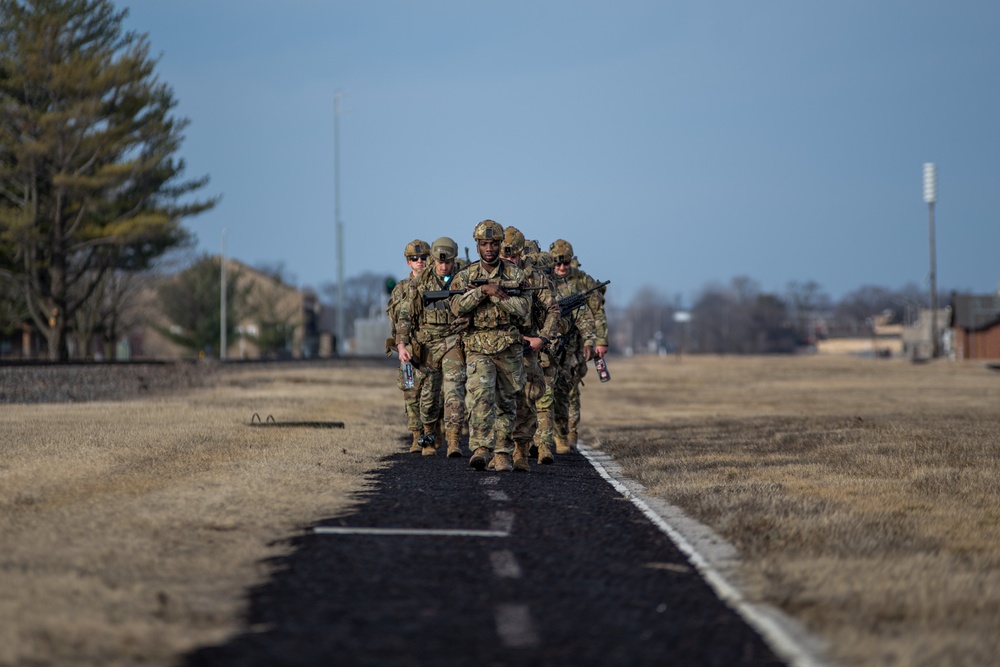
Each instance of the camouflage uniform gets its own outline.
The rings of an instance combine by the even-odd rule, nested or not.
[[[464,412],[466,375],[464,355],[455,320],[448,299],[425,302],[424,292],[448,290],[456,272],[454,263],[444,276],[438,275],[438,261],[453,261],[457,247],[452,240],[444,237],[432,243],[431,256],[434,263],[424,269],[418,277],[410,281],[407,293],[400,306],[397,327],[397,341],[408,345],[414,339],[419,343],[420,357],[413,366],[426,375],[425,388],[420,400],[420,418],[425,436],[423,454],[432,454],[440,442],[436,436],[436,425],[443,409],[444,430],[449,444],[449,456],[462,456],[459,441],[465,418]],[[451,243],[455,250],[440,258],[435,254],[444,240]]]
[[[558,453],[565,453],[575,448],[579,421],[579,387],[587,371],[583,348],[607,344],[607,323],[603,302],[603,290],[597,290],[589,296],[586,304],[563,319],[561,345],[550,362],[555,361],[560,370],[555,374],[551,399],[551,426]],[[557,300],[565,298],[596,286],[598,282],[578,268],[572,268],[567,276],[561,277],[553,272],[552,279],[555,287]],[[567,259],[572,256],[572,248],[566,241],[556,241],[549,253],[558,253]]]
[[[532,290],[530,317],[525,321],[520,330],[523,337],[541,338],[544,344],[556,338],[559,332],[560,314],[548,272],[523,255],[524,239],[520,231],[513,227],[505,229],[505,238],[501,253],[502,257],[512,260],[524,271],[527,283],[530,287],[543,289]],[[535,403],[545,392],[546,380],[540,362],[542,350],[533,351],[526,340],[523,349],[523,366],[525,378],[525,390],[517,394],[517,414],[513,429],[515,448],[513,465],[516,470],[527,470],[527,456],[538,426],[538,414]],[[538,462],[548,464],[553,463],[551,439],[548,447],[539,451]]]
[[[520,295],[503,299],[486,295],[481,285],[451,298],[451,308],[456,315],[469,317],[469,327],[461,334],[466,356],[467,382],[467,406],[470,430],[469,446],[474,452],[469,464],[478,469],[485,469],[489,451],[509,456],[513,450],[512,430],[516,412],[516,396],[524,387],[522,360],[522,338],[518,329],[529,315],[530,297]],[[473,287],[473,281],[482,280],[508,288],[521,288],[525,286],[524,272],[514,265],[498,258],[496,266],[491,268],[478,261],[460,272],[453,281],[453,289],[460,290]],[[484,221],[478,224],[473,237],[502,240],[503,228],[493,221]]]
[[[424,373],[414,364],[414,384],[412,388],[405,390],[402,369],[398,373],[397,385],[403,393],[404,399],[404,409],[407,420],[407,427],[412,435],[411,452],[420,451],[418,439],[422,431],[422,425],[420,417],[420,398],[426,377]],[[413,275],[412,270],[410,275],[400,280],[393,288],[386,308],[386,312],[390,321],[393,345],[397,342],[397,323],[400,305],[404,298]],[[406,245],[404,252],[404,257],[428,253],[430,246],[425,242],[417,239]],[[391,354],[392,349],[387,346],[386,355]]]

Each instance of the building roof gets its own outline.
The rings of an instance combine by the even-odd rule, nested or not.
[[[952,323],[954,327],[970,331],[989,329],[1000,322],[1000,295],[991,294],[987,295],[954,295],[953,300],[953,318]]]

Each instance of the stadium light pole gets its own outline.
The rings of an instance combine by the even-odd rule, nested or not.
[[[343,227],[340,217],[339,139],[340,109],[341,91],[335,91],[334,110],[334,159],[335,181],[335,223],[337,254],[337,312],[335,353],[339,354],[346,349],[344,338],[345,334],[344,279]]]
[[[924,163],[923,168],[924,200],[928,205],[929,215],[929,235],[930,269],[929,277],[930,287],[931,327],[932,349],[932,358],[937,358],[940,354],[938,336],[936,274],[935,235],[936,172],[935,163]]]

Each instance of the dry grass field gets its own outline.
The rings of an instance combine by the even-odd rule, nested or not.
[[[287,539],[312,522],[348,511],[383,456],[401,449],[402,403],[391,368],[254,368],[215,375],[219,385],[135,401],[0,406],[0,665],[171,665],[193,647],[222,641],[240,628],[245,593],[268,575],[267,559],[288,551]],[[281,421],[344,421],[344,429],[248,427],[254,413]]]
[[[827,642],[830,656],[843,665],[983,665],[1000,663],[1000,447],[998,443],[1000,374],[977,365],[923,364],[819,355],[793,358],[643,357],[610,360],[611,383],[599,384],[592,371],[583,390],[585,442],[612,453],[631,477],[731,540],[743,555],[749,597],[774,604],[799,619]],[[216,385],[128,401],[0,406],[0,665],[170,665],[195,646],[219,642],[238,630],[246,591],[268,575],[268,558],[287,552],[286,539],[316,520],[349,512],[384,455],[404,449],[404,419],[393,367],[282,366],[228,370],[215,376]],[[284,421],[343,420],[345,429],[248,428],[252,413]]]
[[[743,555],[749,597],[775,604],[826,640],[830,657],[844,665],[1000,665],[1000,373],[975,365],[940,362],[918,365],[897,361],[835,357],[755,358],[690,356],[612,360],[613,383],[602,385],[592,380],[584,388],[585,440],[613,454],[628,475],[644,484],[650,494],[677,505],[730,540]]]

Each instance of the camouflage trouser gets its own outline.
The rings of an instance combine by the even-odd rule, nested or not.
[[[414,386],[409,389],[403,389],[403,381],[402,370],[400,369],[398,375],[397,386],[403,391],[404,409],[407,420],[407,427],[410,432],[422,430],[422,424],[420,416],[420,397],[426,381],[426,375],[418,368],[413,366]]]
[[[420,399],[420,419],[423,424],[432,424],[440,418],[443,410],[445,430],[461,429],[465,419],[466,367],[457,335],[444,338],[432,340],[423,344],[423,357],[420,368],[426,375],[425,390]]]
[[[466,405],[469,416],[469,446],[472,451],[482,447],[501,453],[513,453],[512,431],[517,409],[517,395],[523,392],[524,382],[522,360],[522,348],[520,344],[514,344],[495,354],[467,353],[467,364]]]
[[[573,375],[573,383],[568,395],[567,428],[567,432],[577,432],[580,421],[580,411],[581,407],[580,392],[580,387],[583,377],[586,375],[588,368],[585,361],[577,366]]]
[[[558,374],[553,393],[553,409],[554,432],[564,439],[571,428],[575,429],[579,421],[579,402],[577,397],[576,421],[571,423],[572,397],[574,390],[579,396],[579,384],[587,370],[581,352],[575,352],[566,356],[566,364],[561,368],[562,372]]]
[[[535,401],[544,395],[546,382],[540,362],[539,352],[532,351],[528,348],[524,348],[523,365],[525,384],[525,389],[517,394],[516,416],[512,433],[514,442],[530,444],[538,427],[538,413]]]
[[[536,445],[545,444],[554,449],[555,413],[554,406],[555,402],[556,386],[558,382],[562,381],[563,371],[554,360],[549,360],[547,365],[541,368],[544,375],[544,390],[542,396],[534,402],[537,413],[537,427],[533,440]]]

